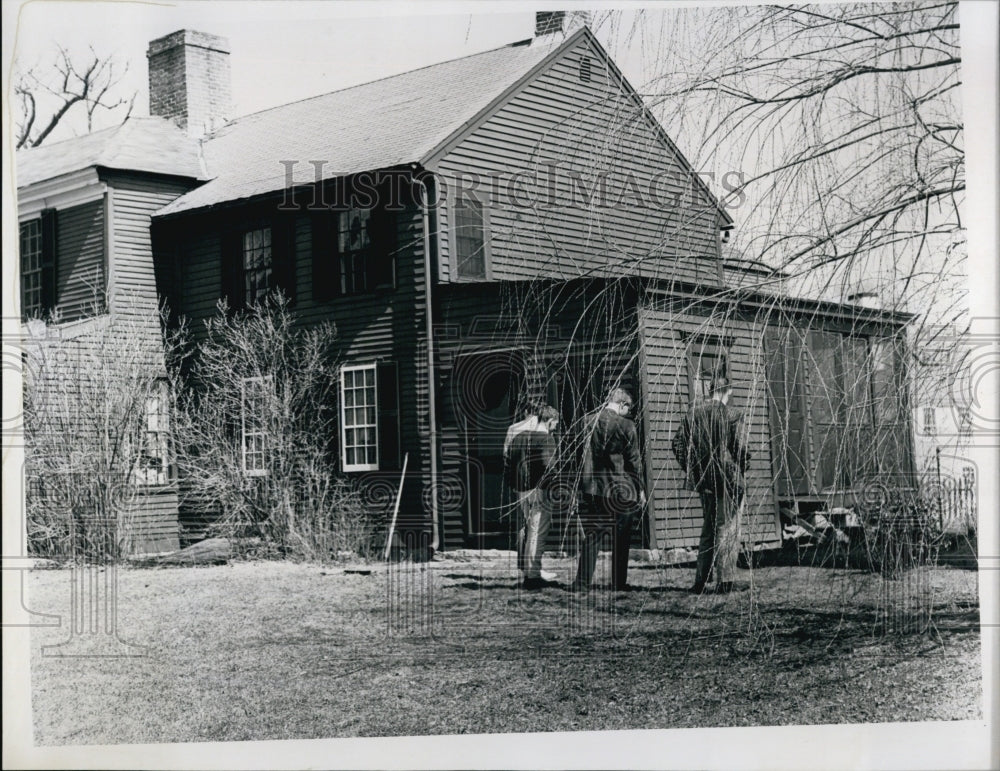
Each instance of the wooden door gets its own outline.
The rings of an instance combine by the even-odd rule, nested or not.
[[[459,421],[463,433],[466,459],[467,497],[466,537],[471,547],[514,549],[517,521],[513,497],[504,482],[503,445],[507,429],[515,420],[515,413],[525,386],[525,371],[523,357],[519,351],[507,350],[463,355],[457,358],[454,373],[459,389]]]

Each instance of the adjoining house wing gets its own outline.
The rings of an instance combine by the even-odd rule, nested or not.
[[[133,117],[116,127],[18,152],[16,159],[18,189],[80,170],[95,167],[172,175],[199,180],[209,179],[202,163],[197,140],[190,137],[170,121],[160,117]]]

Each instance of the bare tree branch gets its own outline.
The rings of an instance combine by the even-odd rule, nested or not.
[[[17,125],[17,148],[36,147],[44,143],[59,126],[66,126],[76,112],[75,105],[82,105],[86,131],[93,131],[95,116],[99,111],[113,112],[125,107],[125,120],[130,116],[137,92],[115,98],[115,94],[120,91],[128,66],[118,69],[113,56],[101,56],[91,47],[87,60],[75,60],[63,47],[58,47],[54,62],[40,75],[37,69],[28,70],[19,77],[15,89],[21,108],[21,115]],[[49,117],[39,120],[41,114]]]

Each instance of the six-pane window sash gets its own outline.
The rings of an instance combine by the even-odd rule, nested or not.
[[[709,400],[712,380],[717,377],[728,377],[728,359],[726,346],[720,341],[696,343],[690,353],[689,364],[689,386],[691,390],[690,402],[694,404]]]
[[[168,384],[164,379],[156,382],[153,392],[147,397],[145,405],[145,420],[139,474],[141,483],[148,485],[165,485],[169,477],[169,421]]]
[[[460,196],[456,201],[454,209],[455,224],[454,229],[457,274],[459,278],[487,278],[486,239],[485,215],[482,203],[470,197]]]
[[[314,300],[322,302],[340,296],[394,289],[396,285],[396,214],[379,207],[355,207],[342,210],[321,212],[312,215],[313,262],[312,291]]]
[[[378,431],[378,394],[375,364],[343,367],[341,371],[341,433],[342,463],[344,471],[358,471],[379,470]]]
[[[43,288],[42,228],[40,219],[32,219],[20,225],[21,287],[21,313],[26,318],[36,317],[44,313]]]
[[[243,257],[243,282],[244,302],[247,305],[263,301],[272,287],[272,235],[270,227],[263,227],[247,231],[243,235],[242,253]]]

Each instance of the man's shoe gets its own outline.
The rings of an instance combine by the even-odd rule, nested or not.
[[[689,590],[690,593],[697,594],[699,595],[705,593],[706,584],[702,582],[696,582]]]
[[[580,582],[575,581],[567,587],[570,592],[581,594],[585,594],[589,592],[590,588],[589,584],[585,584]]]
[[[544,572],[542,576],[525,578],[521,583],[521,587],[526,590],[536,590],[546,588],[559,586],[559,583],[544,579]]]

